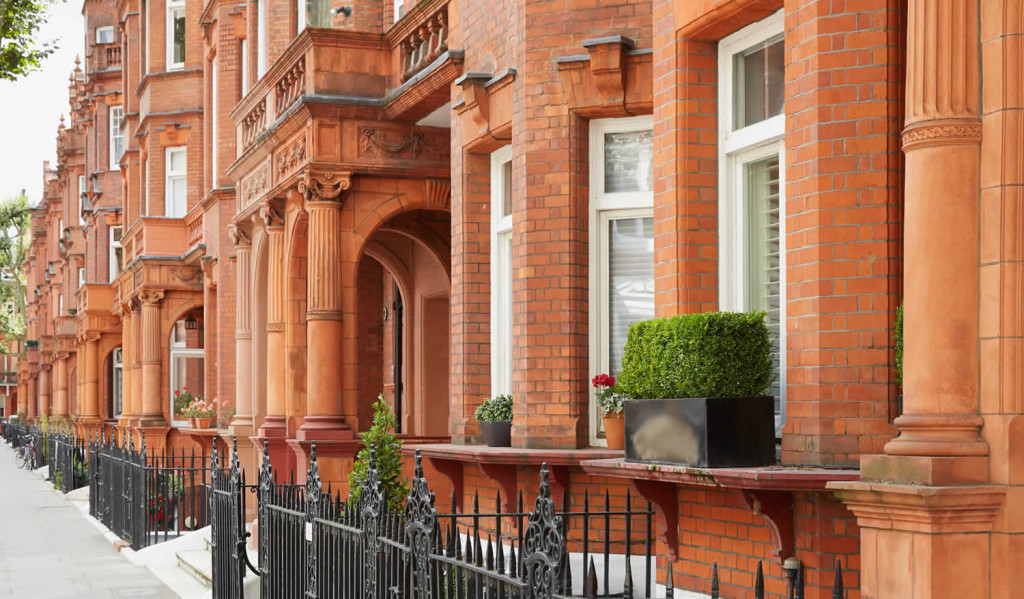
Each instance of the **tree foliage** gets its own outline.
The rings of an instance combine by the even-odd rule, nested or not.
[[[0,333],[8,339],[24,340],[25,330],[26,298],[27,294],[25,273],[23,268],[30,240],[30,215],[27,197],[23,194],[9,199],[0,204]]]
[[[47,10],[56,0],[0,0],[0,80],[15,80],[39,68],[42,61],[56,49],[56,43],[52,41],[38,41],[38,30],[48,19]]]
[[[371,449],[373,450],[380,486],[390,510],[400,511],[410,491],[408,480],[402,476],[402,457],[401,453],[402,443],[395,435],[396,419],[391,408],[380,395],[374,406],[373,422],[371,428],[362,434],[364,447],[358,453],[349,479],[350,485],[350,501],[358,502],[367,475]]]

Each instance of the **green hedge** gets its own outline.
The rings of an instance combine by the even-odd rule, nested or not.
[[[774,380],[772,339],[765,322],[765,312],[738,313],[717,312],[688,314],[637,322],[630,326],[622,362],[622,369],[617,378],[620,391],[635,399],[718,397],[746,397],[763,395]]]

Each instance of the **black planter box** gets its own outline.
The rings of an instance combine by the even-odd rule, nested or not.
[[[768,396],[733,398],[695,398],[630,400],[625,403],[625,452],[627,461],[650,463],[678,464],[699,467],[743,467],[771,465],[775,463],[775,430],[774,399]]]
[[[511,421],[498,421],[496,422],[481,422],[480,424],[485,443],[489,447],[511,447]]]

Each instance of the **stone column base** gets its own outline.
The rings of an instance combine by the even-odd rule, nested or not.
[[[833,482],[828,484],[857,518],[861,531],[861,599],[987,599],[990,595],[991,540],[993,523],[1004,502],[1007,489],[994,485],[947,486],[927,486],[856,481],[852,482]]]

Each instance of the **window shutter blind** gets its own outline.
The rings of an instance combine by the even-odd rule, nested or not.
[[[775,399],[775,411],[779,414],[782,395],[781,374],[781,288],[780,279],[781,271],[779,158],[775,156],[747,164],[745,168],[747,181],[748,255],[748,304],[752,310],[764,310],[767,314],[767,324],[772,337],[774,353],[774,372],[777,378],[768,391]]]
[[[654,260],[653,217],[627,217],[608,221],[609,343],[609,357],[608,372],[614,376],[620,371],[623,352],[630,324],[654,317]]]

